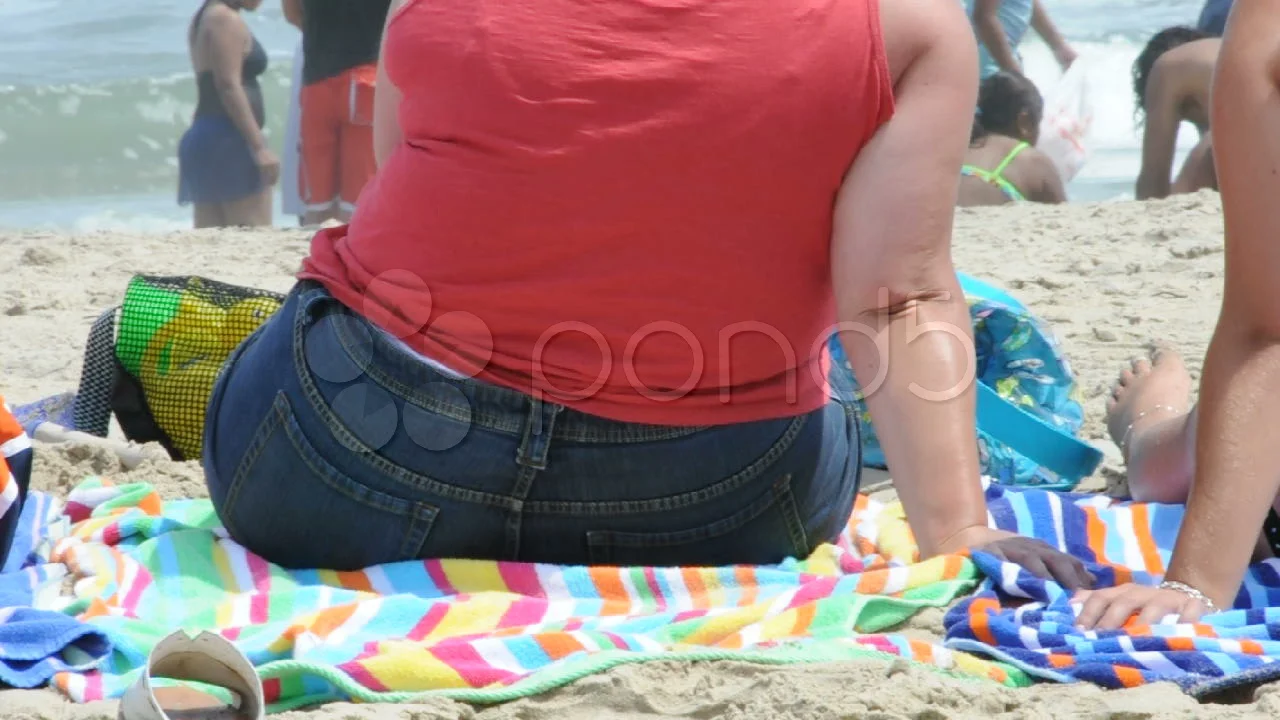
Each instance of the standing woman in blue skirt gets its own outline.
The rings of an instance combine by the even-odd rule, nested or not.
[[[256,11],[262,0],[206,0],[193,18],[189,32],[190,52],[199,94],[193,122],[179,143],[179,204],[194,203],[194,227],[260,226],[272,223],[272,189],[280,174],[280,161],[267,145],[264,134],[265,112],[258,77],[267,69],[267,54],[240,15],[240,10]]]

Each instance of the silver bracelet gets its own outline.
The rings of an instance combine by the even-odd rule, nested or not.
[[[1159,588],[1173,590],[1204,603],[1208,610],[1208,614],[1212,614],[1220,612],[1215,603],[1201,591],[1184,583],[1166,580],[1160,583]]]
[[[1157,404],[1152,406],[1148,409],[1138,413],[1127,426],[1118,444],[1121,453],[1127,458],[1128,450],[1128,443],[1135,424],[1147,416],[1156,411],[1164,411],[1175,414],[1180,413],[1186,414],[1186,411],[1180,410],[1174,407],[1166,405]]]

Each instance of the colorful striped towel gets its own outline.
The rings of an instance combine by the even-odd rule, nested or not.
[[[33,491],[29,493],[18,517],[8,560],[0,569],[0,607],[58,607],[61,582],[68,572],[64,565],[47,562],[52,544],[68,534],[69,528],[61,503],[46,493]]]
[[[67,573],[64,565],[39,562],[41,553],[47,556],[51,536],[66,527],[60,520],[60,504],[46,493],[30,492],[22,505],[8,563],[0,572],[0,687],[32,688],[48,684],[56,673],[64,671],[86,671],[95,667],[109,655],[111,647],[106,635],[94,627],[56,610],[61,582]],[[37,604],[47,605],[49,609],[34,609]]]
[[[23,607],[1,607],[0,612],[0,687],[29,688],[44,686],[59,672],[86,671],[98,666],[112,649],[105,634],[96,628],[59,612]]]
[[[810,558],[767,567],[681,568],[593,568],[453,560],[396,563],[355,572],[287,571],[261,560],[226,538],[207,500],[163,503],[147,484],[114,486],[92,478],[71,493],[66,510],[75,524],[52,556],[80,576],[69,611],[109,634],[116,651],[100,671],[59,674],[54,683],[77,702],[115,697],[134,682],[152,644],[177,628],[216,630],[235,642],[258,668],[272,710],[336,700],[407,701],[430,693],[478,703],[503,701],[540,692],[621,663],[660,659],[741,659],[775,664],[899,656],[957,674],[1017,686],[1032,682],[1023,672],[898,635],[875,634],[901,623],[922,608],[943,606],[976,586],[979,576],[970,559],[952,555],[915,563],[915,548],[900,508],[860,498],[848,531],[838,544],[820,547]]]
[[[24,500],[28,491],[33,461],[30,441],[22,426],[12,414],[3,397],[0,397],[0,568],[4,567],[16,532]]]
[[[1083,631],[1075,626],[1070,594],[1054,583],[1043,581],[1020,569],[981,552],[973,558],[988,579],[979,592],[947,612],[947,648],[977,653],[1011,663],[1033,676],[1059,682],[1089,681],[1110,688],[1129,687],[1157,681],[1172,681],[1197,698],[1236,687],[1280,678],[1280,559],[1272,559],[1252,566],[1231,611],[1210,616],[1195,624],[1170,622],[1153,625],[1132,624],[1117,631]],[[1122,502],[1095,495],[1073,495],[1034,490],[1021,491],[990,485],[986,494],[995,525],[1044,540],[1086,561],[1103,587],[1131,581],[1149,584],[1159,582],[1169,561],[1183,513],[1183,506]]]

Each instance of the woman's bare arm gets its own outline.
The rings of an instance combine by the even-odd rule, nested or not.
[[[402,143],[403,137],[398,115],[402,95],[391,81],[386,71],[386,63],[385,50],[387,29],[404,4],[406,0],[393,0],[390,5],[382,37],[382,48],[379,54],[377,72],[373,126],[373,139],[376,163],[378,167],[382,166],[395,148]]]
[[[1198,144],[1188,154],[1180,171],[1173,181],[1171,188],[1171,194],[1192,193],[1202,189],[1218,189],[1216,170],[1214,164],[1212,147],[1211,134],[1206,134]]]
[[[1001,0],[976,0],[973,12],[973,28],[978,39],[1002,70],[1018,74],[1023,73],[1013,49],[1010,45],[1003,26],[997,15]]]
[[[212,72],[216,88],[223,105],[232,121],[254,153],[266,148],[265,137],[255,118],[242,82],[242,69],[250,35],[247,25],[237,12],[219,3],[214,3],[209,6],[201,20],[196,41],[198,53],[204,55]]]
[[[1280,420],[1280,299],[1275,288],[1280,272],[1280,245],[1274,238],[1280,223],[1280,4],[1280,0],[1237,0],[1232,11],[1214,78],[1212,134],[1224,212],[1226,239],[1224,299],[1220,317],[1206,357],[1201,385],[1194,484],[1168,575],[1209,595],[1219,607],[1229,608],[1242,580],[1260,528],[1280,488],[1280,456],[1275,451],[1275,436]]]
[[[1033,0],[1033,10],[1030,21],[1030,25],[1043,40],[1053,53],[1059,64],[1065,70],[1075,60],[1076,54],[1056,27],[1041,0]]]
[[[1181,120],[1178,111],[1182,88],[1179,74],[1172,71],[1163,57],[1154,67],[1150,73],[1144,101],[1145,124],[1140,168],[1135,190],[1136,199],[1140,200],[1164,198],[1169,195],[1171,187],[1171,177],[1178,131]]]
[[[882,3],[881,11],[891,68],[895,75],[895,114],[859,154],[838,194],[832,248],[833,279],[840,321],[874,330],[886,317],[889,325],[872,338],[858,331],[843,332],[840,337],[867,396],[867,403],[901,499],[924,556],[941,552],[958,533],[987,523],[976,448],[973,350],[969,315],[952,262],[949,244],[961,163],[966,150],[977,85],[975,47],[959,4],[951,0],[931,0],[905,3]],[[956,388],[950,400],[927,399],[917,392],[919,385],[931,392]],[[886,372],[878,387],[871,380]]]
[[[282,0],[282,9],[285,19],[291,24],[301,30],[303,26],[303,4],[302,0]]]
[[[915,0],[881,3],[880,13],[896,103],[895,113],[858,154],[838,194],[833,218],[832,271],[842,342],[862,386],[893,479],[923,556],[980,548],[1073,589],[1094,582],[1080,562],[1040,542],[990,528],[978,465],[974,386],[976,371],[971,321],[951,258],[951,234],[962,160],[966,152],[977,89],[976,48],[959,3],[952,0]]]

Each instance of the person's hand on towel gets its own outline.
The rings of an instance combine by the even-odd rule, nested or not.
[[[1180,622],[1194,623],[1209,610],[1203,601],[1185,592],[1173,589],[1129,583],[1113,587],[1096,590],[1086,590],[1077,594],[1072,602],[1084,604],[1077,616],[1077,625],[1084,629],[1108,630],[1122,628],[1133,616],[1139,624],[1156,624],[1169,615],[1177,615]]]
[[[944,544],[943,552],[956,552],[966,548],[987,553],[1003,561],[1013,563],[1042,578],[1054,580],[1068,590],[1083,590],[1092,588],[1097,580],[1080,560],[1056,549],[1041,540],[1018,535],[1007,531],[981,526],[975,526],[962,531],[951,538]]]

